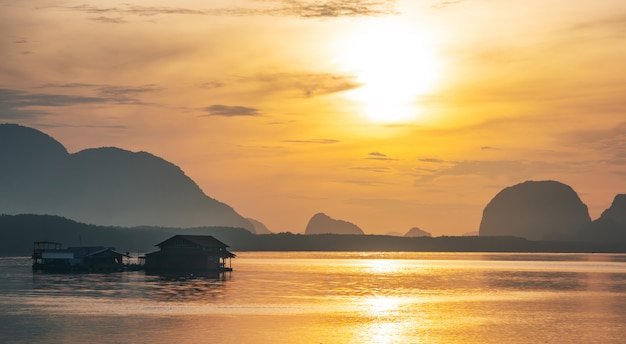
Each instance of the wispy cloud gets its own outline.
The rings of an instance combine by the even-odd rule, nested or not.
[[[333,139],[308,139],[306,140],[284,140],[281,142],[292,143],[315,144],[335,144],[340,142],[339,140]]]
[[[343,180],[342,183],[344,183],[363,186],[367,186],[386,185],[390,185],[391,183],[389,182],[377,180],[373,180],[369,179],[368,180],[362,179],[349,179],[347,180]]]
[[[465,0],[456,0],[454,1],[439,1],[432,5],[431,7],[435,9],[441,9],[455,5],[462,3]]]
[[[197,85],[197,87],[205,89],[211,89],[220,88],[225,86],[225,83],[221,81],[217,80],[210,80]]]
[[[370,160],[374,160],[387,161],[396,160],[389,157],[385,154],[378,152],[370,152],[367,157],[366,159]]]
[[[580,147],[588,147],[597,151],[597,157],[607,163],[614,165],[623,165],[626,169],[626,150],[623,148],[626,147],[626,121],[615,126],[606,129],[598,130],[577,131],[566,134],[566,139],[574,145]]]
[[[507,160],[494,161],[476,160],[468,160],[466,161],[453,161],[447,162],[438,168],[427,168],[417,167],[415,170],[417,178],[415,183],[420,185],[444,177],[479,176],[489,179],[502,178],[512,182],[529,179],[536,175],[542,175],[554,173],[558,171],[562,171],[566,168],[559,164],[541,161]]]
[[[621,13],[608,17],[582,22],[577,24],[572,27],[575,30],[584,30],[596,28],[605,28],[609,27],[618,30],[622,33],[626,33],[626,13]]]
[[[111,17],[103,16],[99,16],[97,17],[92,17],[91,19],[102,23],[113,24],[124,24],[128,22],[128,21],[120,17]]]
[[[281,0],[275,1],[279,4],[277,7],[260,12],[267,15],[282,15],[295,16],[305,18],[324,18],[347,17],[372,16],[376,16],[396,14],[395,6],[395,1],[387,0],[381,0],[377,1],[373,0],[345,0],[323,1]]]
[[[228,117],[251,116],[259,116],[260,112],[258,109],[249,107],[241,106],[230,106],[226,105],[216,104],[203,109],[208,113],[203,116],[223,116]]]
[[[152,84],[153,85],[148,85],[132,87],[124,86],[102,86],[98,88],[99,95],[102,97],[107,99],[111,102],[126,104],[145,104],[138,97],[139,95],[149,93],[155,92],[159,89],[157,86]]]
[[[120,15],[151,16],[168,14],[191,15],[204,15],[208,13],[201,10],[175,7],[153,6],[144,6],[128,4],[123,4],[119,6],[111,7],[100,7],[87,4],[65,7],[64,8],[90,14],[101,15],[107,15],[111,14]]]
[[[391,170],[391,168],[387,167],[353,167],[349,169],[355,170],[371,172],[378,173],[383,173],[390,172]]]
[[[90,18],[98,22],[119,24],[127,22],[125,16],[152,17],[162,15],[202,15],[221,16],[225,15],[236,16],[288,16],[304,18],[328,18],[374,16],[392,15],[397,14],[395,7],[395,0],[308,0],[267,0],[257,2],[266,5],[259,7],[231,7],[204,9],[158,6],[145,6],[126,4],[105,7],[86,4],[75,6],[68,6],[63,8],[96,16]],[[272,4],[267,7],[267,3]]]
[[[418,161],[430,163],[444,163],[445,161],[441,159],[433,158],[419,158]]]
[[[39,86],[39,88],[46,89],[84,89],[96,93],[102,99],[108,102],[122,104],[146,104],[139,99],[139,95],[150,93],[157,91],[161,88],[154,84],[136,86],[104,85],[98,84],[73,83],[50,83]]]
[[[325,73],[275,73],[271,74],[266,74],[250,77],[245,79],[266,84],[269,90],[273,91],[288,90],[296,90],[306,97],[310,97],[346,91],[360,87],[362,85],[356,81],[356,77],[352,75]]]
[[[9,89],[0,89],[0,119],[8,119],[10,120],[41,116],[49,114],[41,108],[49,107],[59,107],[83,104],[102,103],[107,102],[107,99],[99,97],[91,97],[70,95],[41,93],[33,93],[19,90]]]

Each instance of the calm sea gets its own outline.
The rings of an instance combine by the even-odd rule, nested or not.
[[[183,277],[146,275],[142,272],[103,274],[43,274],[31,272],[29,258],[0,258],[0,343],[446,343],[624,343],[626,339],[626,255],[584,254],[408,253],[321,253],[317,252],[275,253],[243,252],[233,260],[234,271],[219,278],[212,276]]]

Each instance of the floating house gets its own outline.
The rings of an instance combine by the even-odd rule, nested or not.
[[[205,235],[176,235],[156,245],[160,250],[145,255],[145,270],[148,272],[172,272],[177,273],[182,272],[199,271],[203,272],[214,271],[220,272],[227,271],[232,271],[231,260],[236,255],[226,250],[229,246],[211,236]]]
[[[63,249],[60,243],[45,241],[34,242],[33,256],[32,254],[33,263],[32,267],[34,271],[55,272],[86,271],[84,272],[104,272],[123,271],[127,265],[124,262],[124,258],[128,258],[127,254],[116,252],[114,248],[99,246],[75,247],[70,247]]]

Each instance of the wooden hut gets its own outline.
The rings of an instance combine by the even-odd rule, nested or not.
[[[201,271],[232,271],[231,264],[231,260],[235,255],[227,250],[228,246],[212,236],[204,235],[176,235],[156,245],[161,250],[146,254],[145,259],[145,270],[149,272],[152,271],[174,272]]]
[[[89,246],[61,248],[61,244],[53,242],[41,241],[34,243],[33,258],[33,270],[61,272],[68,271],[110,272],[113,271],[123,271],[125,267],[123,259],[128,256],[117,251],[113,248],[100,246]]]

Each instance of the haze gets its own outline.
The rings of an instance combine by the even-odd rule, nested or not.
[[[133,151],[147,151],[177,164],[210,196],[234,207],[240,214],[260,220],[273,231],[302,232],[311,216],[319,212],[355,223],[367,233],[406,232],[415,225],[435,235],[456,235],[478,229],[483,208],[500,189],[527,180],[557,180],[573,187],[588,206],[592,218],[597,218],[617,193],[625,193],[626,95],[626,2],[613,0],[573,3],[569,1],[323,1],[188,1],[131,1],[119,2],[0,1],[0,121],[30,126],[48,133],[73,152],[92,147],[114,146]]]

